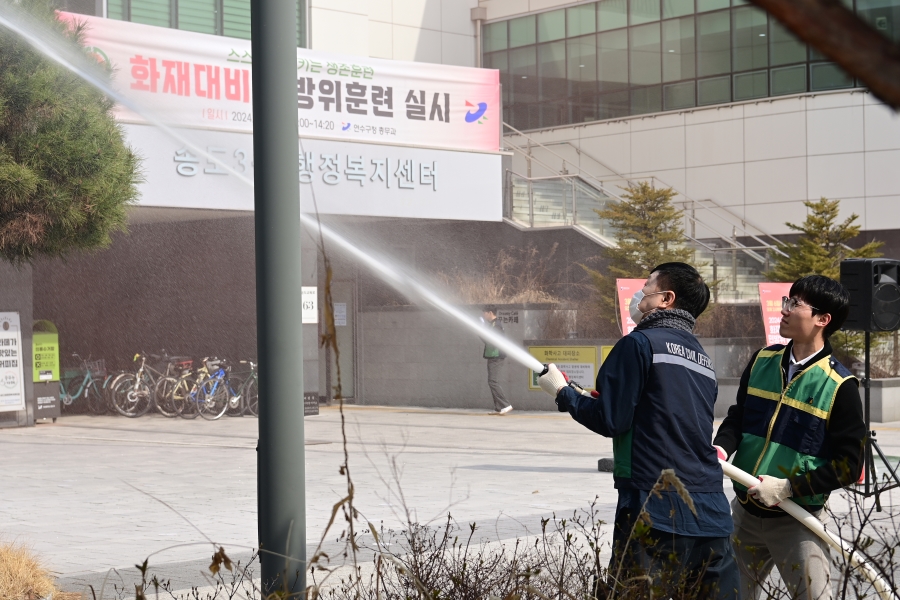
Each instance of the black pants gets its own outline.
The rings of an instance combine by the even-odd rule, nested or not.
[[[640,525],[637,530],[643,530],[632,537],[636,516],[626,509],[619,509],[616,515],[613,543],[613,553],[609,568],[609,584],[619,590],[618,597],[646,597],[649,584],[655,588],[653,597],[699,600],[738,600],[740,585],[739,571],[729,537],[693,537],[666,532]],[[649,576],[653,583],[648,582],[645,576]]]

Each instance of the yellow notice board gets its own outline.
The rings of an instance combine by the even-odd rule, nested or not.
[[[528,346],[528,352],[543,364],[553,363],[570,378],[590,391],[594,389],[597,371],[597,346]],[[540,389],[538,382],[538,373],[531,372],[529,384],[530,389]]]

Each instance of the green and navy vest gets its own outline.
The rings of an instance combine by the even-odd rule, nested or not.
[[[782,362],[787,346],[773,345],[760,351],[751,369],[743,413],[742,438],[733,461],[735,466],[755,476],[766,475],[782,478],[801,476],[828,463],[831,457],[825,441],[829,419],[836,394],[841,384],[854,376],[830,354],[808,365],[785,386]],[[811,510],[824,506],[828,493],[793,498],[794,502]],[[746,487],[735,482],[734,486],[741,502],[747,503]],[[781,509],[765,507],[757,503],[760,508],[777,511]]]

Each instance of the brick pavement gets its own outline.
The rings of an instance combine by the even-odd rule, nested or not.
[[[203,535],[226,547],[235,558],[247,559],[256,539],[255,451],[256,419],[186,420],[148,416],[138,419],[78,416],[28,429],[0,430],[0,469],[5,481],[0,499],[0,537],[30,543],[67,589],[81,590],[87,582],[98,587],[109,568],[120,569],[127,580],[130,566],[146,558],[179,589],[202,582],[199,574],[211,554]],[[393,456],[402,471],[400,483],[406,503],[420,521],[442,518],[449,510],[461,525],[477,521],[485,540],[507,540],[539,530],[541,517],[584,509],[597,495],[601,516],[611,522],[616,499],[611,474],[596,472],[597,457],[611,456],[611,443],[555,412],[515,412],[499,418],[482,411],[347,407],[347,426],[351,465],[359,509],[369,521],[399,528],[403,519],[401,503],[391,485],[390,464]],[[339,414],[335,408],[324,408],[321,415],[306,419],[307,502],[309,551],[322,532],[333,504],[344,494],[345,484],[337,469],[342,459]],[[900,456],[900,423],[877,425],[881,445],[888,455]]]

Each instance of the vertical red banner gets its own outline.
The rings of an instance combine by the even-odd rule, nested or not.
[[[619,307],[621,328],[623,336],[628,334],[636,327],[636,323],[631,318],[629,312],[630,303],[634,293],[642,289],[646,283],[646,279],[616,279],[617,296]]]
[[[789,340],[780,336],[779,332],[781,316],[782,297],[789,295],[789,291],[791,287],[792,283],[758,283],[761,308],[764,329],[766,333],[766,345],[769,346],[775,344],[787,344]]]

